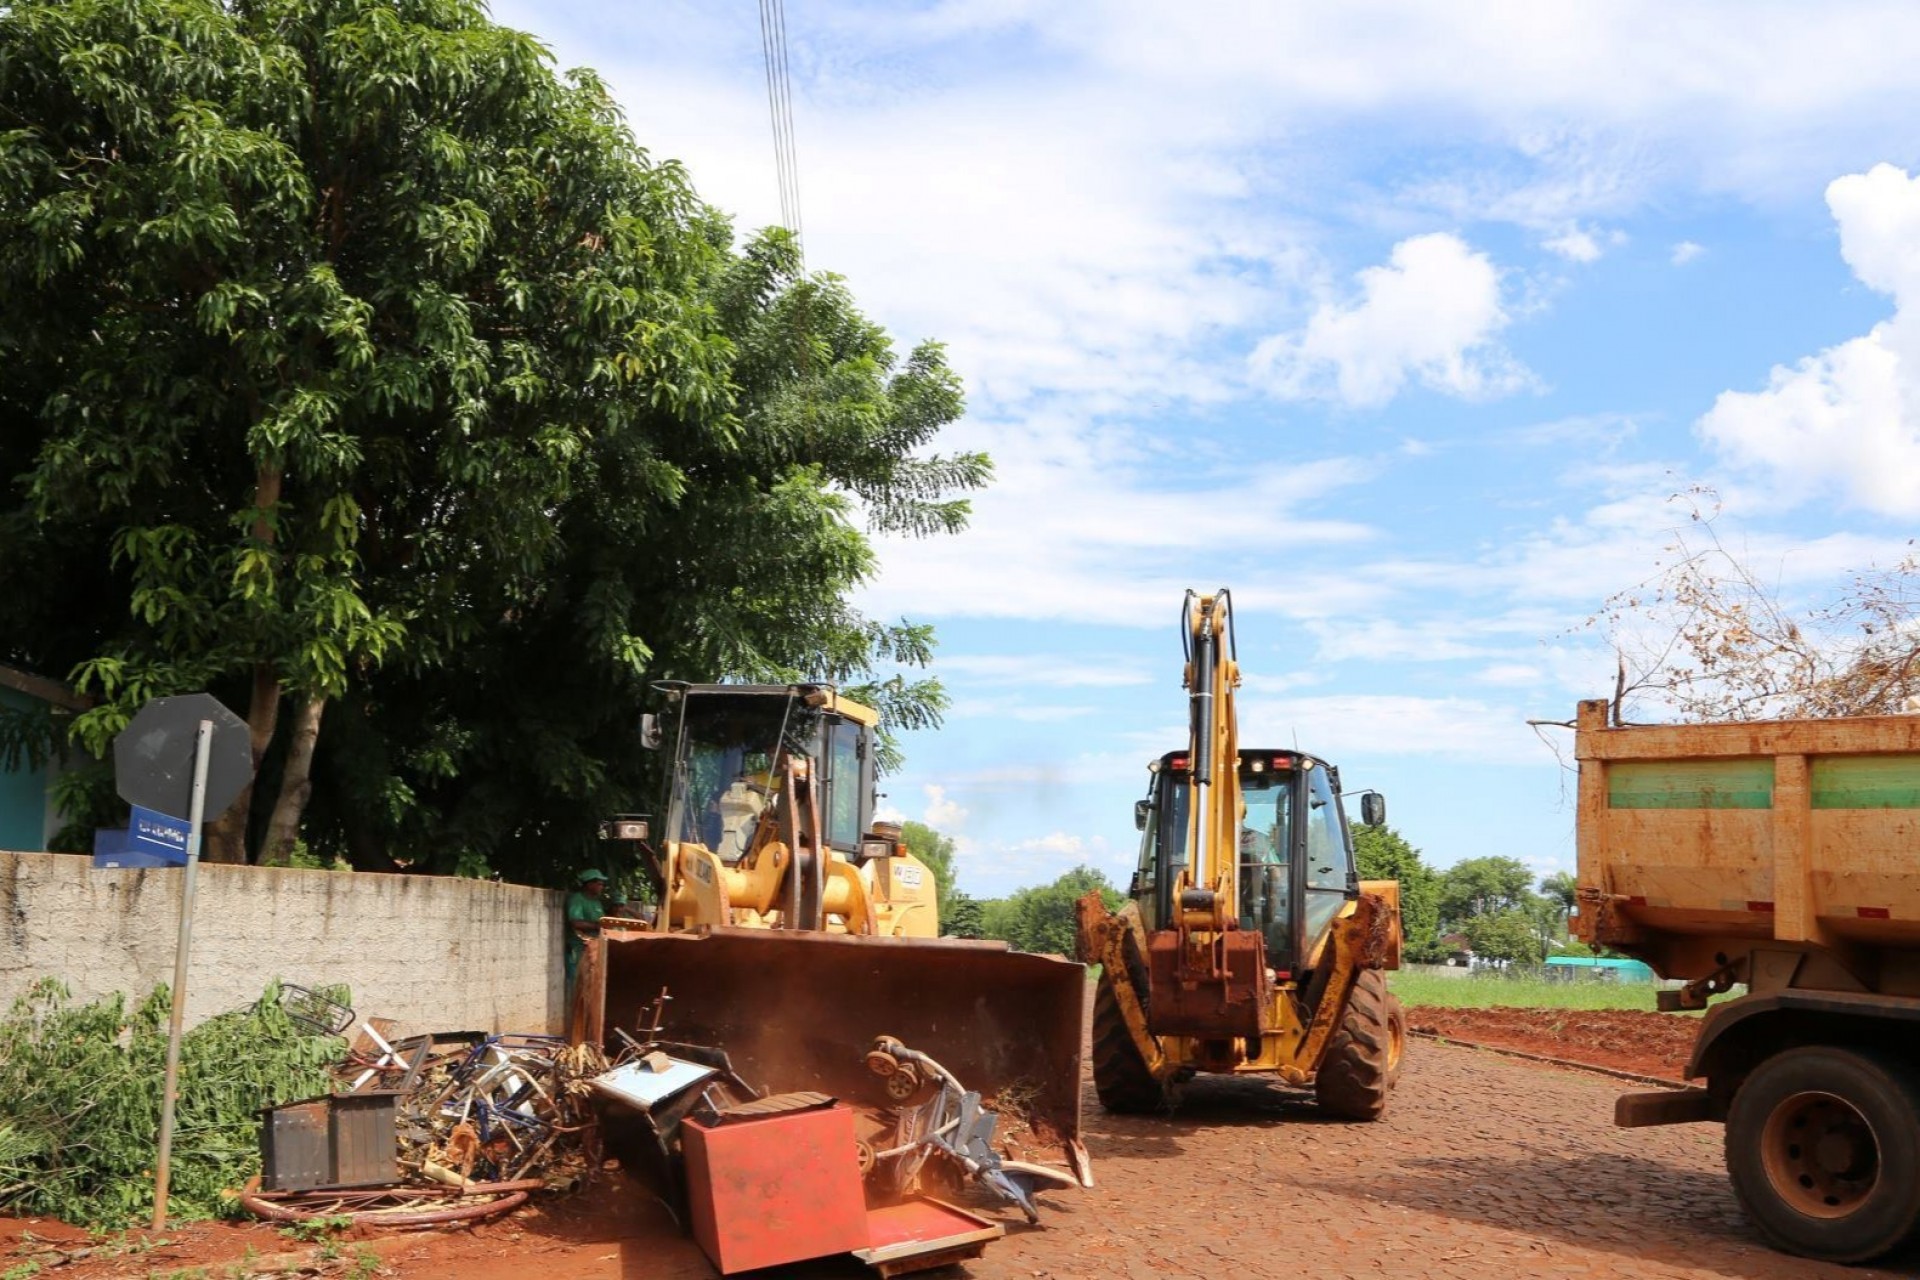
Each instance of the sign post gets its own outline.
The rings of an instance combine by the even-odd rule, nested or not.
[[[251,781],[253,773],[251,738],[247,724],[208,693],[152,699],[114,739],[116,791],[134,808],[128,831],[130,841],[171,861],[185,859],[157,1162],[153,1230],[165,1228],[181,1042],[187,999],[188,969],[197,868],[206,818],[221,816]]]
[[[170,1181],[170,1157],[176,1109],[176,1090],[185,1007],[197,866],[201,847],[209,755],[214,733],[214,722],[202,719],[197,726],[175,969],[172,989],[167,1056],[163,1092],[152,1230],[164,1230]]]

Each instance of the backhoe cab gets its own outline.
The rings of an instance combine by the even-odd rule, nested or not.
[[[1095,1001],[1094,1077],[1101,1100],[1111,1111],[1153,1110],[1167,1105],[1175,1087],[1198,1072],[1270,1073],[1295,1086],[1313,1086],[1323,1109],[1354,1119],[1374,1119],[1383,1112],[1404,1045],[1404,1019],[1381,971],[1399,966],[1398,882],[1359,880],[1336,768],[1303,751],[1240,747],[1234,700],[1239,681],[1228,592],[1209,595],[1187,594],[1186,681],[1191,705],[1190,744],[1151,763],[1148,796],[1134,806],[1143,846],[1127,904],[1112,914],[1094,893],[1079,902],[1079,957],[1103,966]],[[1369,825],[1384,822],[1384,799],[1370,791],[1361,796],[1363,818]]]

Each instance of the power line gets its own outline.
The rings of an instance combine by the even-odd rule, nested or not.
[[[797,154],[794,129],[784,0],[758,0],[771,125],[774,138],[776,174],[782,223],[792,234],[804,268],[803,230],[801,220]]]

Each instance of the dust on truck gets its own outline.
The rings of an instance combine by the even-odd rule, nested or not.
[[[1664,977],[1688,984],[1659,994],[1662,1009],[1704,1009],[1686,1073],[1697,1088],[1623,1095],[1616,1104],[1616,1124],[1628,1127],[1711,1121],[1725,1124],[1725,1157],[1734,1192],[1751,1221],[1782,1250],[1836,1262],[1868,1262],[1920,1238],[1920,715],[1610,728],[1606,700],[1582,701],[1577,722],[1579,911],[1576,932],[1586,942],[1642,958]],[[1739,983],[1747,993],[1707,1005]]]

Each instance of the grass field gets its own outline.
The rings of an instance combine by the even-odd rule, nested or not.
[[[1389,974],[1389,987],[1408,1006],[1471,1008],[1502,1006],[1538,1008],[1656,1010],[1654,984],[1587,981],[1560,982],[1528,977],[1509,977],[1497,974],[1450,977],[1403,971]]]

